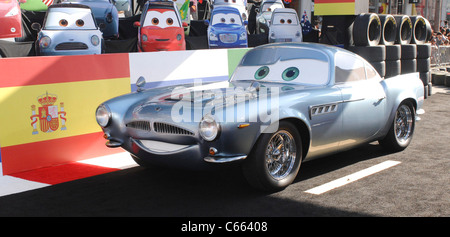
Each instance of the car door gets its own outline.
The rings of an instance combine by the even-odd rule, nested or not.
[[[386,112],[386,94],[380,82],[381,79],[372,66],[359,57],[349,53],[341,52],[336,54],[335,81],[337,87],[341,90],[342,96],[342,111],[343,115],[342,138],[339,147],[344,148],[359,144],[367,141],[374,137],[381,128],[385,120]]]

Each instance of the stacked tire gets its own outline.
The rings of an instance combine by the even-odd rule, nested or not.
[[[353,44],[348,47],[348,51],[349,50],[359,55],[364,58],[369,62],[370,62],[380,75],[381,77],[385,77],[386,71],[386,49],[385,45],[380,45],[380,41],[382,40],[382,26],[381,21],[378,15],[374,13],[368,13],[366,14],[361,14],[356,17],[355,20],[351,26],[351,40]]]
[[[431,95],[431,75],[430,71],[431,57],[431,44],[427,43],[431,40],[431,26],[429,22],[421,16],[415,16],[382,14],[366,13],[357,16],[349,31],[351,39],[348,50],[360,55],[373,65],[381,77],[388,78],[403,74],[419,72],[420,77],[424,84],[426,96]]]

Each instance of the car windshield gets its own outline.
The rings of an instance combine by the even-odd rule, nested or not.
[[[245,5],[243,0],[215,0],[213,4],[216,5],[228,5],[232,4],[243,5],[243,6]]]
[[[272,24],[275,25],[297,25],[299,24],[298,19],[296,14],[292,13],[274,13],[273,15],[273,19]]]
[[[242,25],[241,19],[239,15],[235,13],[217,13],[213,15],[211,24],[214,25],[222,24],[229,25],[229,24]]]
[[[149,9],[147,12],[144,22],[143,27],[149,26],[160,27],[158,28],[177,27],[181,27],[176,14],[172,9]]]
[[[283,8],[283,5],[281,3],[273,2],[266,2],[268,3],[264,3],[261,8],[263,10],[260,12],[271,11],[272,11],[277,8]]]
[[[95,22],[92,16],[91,10],[87,8],[71,8],[66,7],[62,8],[49,8],[47,14],[44,27],[45,30],[92,30],[97,29]]]
[[[253,80],[267,82],[278,82],[296,84],[319,85],[327,85],[329,78],[329,61],[328,56],[321,52],[313,49],[300,48],[294,47],[287,47],[279,48],[271,47],[251,50],[245,55],[240,64],[236,69],[230,81],[251,81]]]

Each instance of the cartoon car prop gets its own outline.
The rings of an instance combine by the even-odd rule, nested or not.
[[[101,54],[102,52],[103,42],[102,33],[97,25],[90,8],[86,5],[72,4],[56,4],[48,7],[48,10],[45,16],[42,29],[39,23],[33,23],[31,28],[39,32],[36,43],[36,55],[73,55],[96,54]]]
[[[209,48],[246,48],[248,44],[246,27],[245,26],[249,23],[246,21],[242,21],[239,11],[236,8],[224,6],[213,8],[211,16],[211,21],[205,19],[205,22],[208,26],[208,32],[207,30]]]
[[[187,24],[182,22],[178,11],[174,2],[168,1],[158,1],[156,2],[146,2],[141,15],[140,21],[134,23],[134,27],[138,27],[138,49],[140,52],[161,51],[167,51],[186,50],[186,45],[183,26]]]
[[[112,0],[65,0],[61,3],[66,4],[80,4],[89,6],[91,9],[95,18],[97,25],[104,24],[101,30],[103,33],[103,39],[117,39],[119,36],[119,21],[118,12]]]
[[[278,42],[302,42],[302,29],[297,13],[294,9],[286,8],[278,8],[273,11],[272,16],[269,27],[268,41],[269,43]]]
[[[143,90],[144,78],[137,81],[138,91],[114,98],[99,105],[96,112],[96,118],[104,133],[107,147],[121,147],[130,152],[134,160],[142,166],[159,165],[188,168],[214,168],[218,163],[241,162],[244,175],[251,185],[263,190],[276,191],[287,187],[295,178],[302,162],[352,148],[356,146],[378,140],[380,144],[394,151],[401,151],[410,144],[414,131],[416,115],[423,113],[424,92],[423,85],[417,73],[402,75],[383,80],[372,66],[360,56],[343,49],[329,45],[306,43],[275,43],[256,47],[246,52],[229,81],[201,85],[189,84]]]
[[[256,9],[257,14],[256,17],[256,32],[259,33],[268,33],[269,29],[270,21],[272,17],[272,13],[275,9],[280,8],[284,8],[284,3],[280,0],[263,0],[259,8]]]
[[[220,6],[228,6],[233,7],[239,10],[240,13],[243,20],[244,21],[248,20],[247,5],[247,1],[245,0],[213,0],[212,5],[212,7],[213,9]]]
[[[22,20],[21,11],[19,6],[19,2],[16,0],[0,0],[0,38],[7,38],[22,37]]]

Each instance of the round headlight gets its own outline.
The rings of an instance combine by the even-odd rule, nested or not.
[[[143,34],[142,37],[142,41],[147,41],[148,39],[147,35]]]
[[[99,37],[97,35],[93,35],[91,38],[91,43],[95,46],[99,45],[100,41]]]
[[[219,133],[220,127],[219,125],[214,118],[214,117],[208,114],[209,115],[205,115],[200,122],[199,127],[199,132],[203,139],[207,141],[211,141],[215,139]]]
[[[39,47],[42,48],[48,48],[50,46],[51,42],[51,41],[50,37],[46,36],[45,36],[41,38],[39,42]]]
[[[97,122],[101,127],[105,127],[109,124],[111,117],[111,113],[108,107],[107,106],[102,104],[102,105],[99,106],[96,111],[96,118]]]

